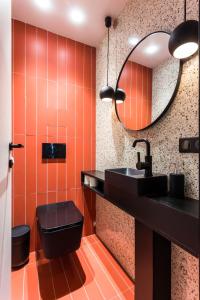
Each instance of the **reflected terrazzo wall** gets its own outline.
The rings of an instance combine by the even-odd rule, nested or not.
[[[143,152],[144,148],[132,149],[132,141],[136,138],[149,138],[152,147],[153,165],[154,171],[168,174],[170,170],[170,163],[178,162],[178,168],[186,175],[186,195],[194,198],[198,198],[198,154],[179,154],[178,147],[179,136],[198,136],[198,57],[196,56],[184,63],[180,86],[175,100],[166,114],[155,126],[143,132],[133,133],[125,131],[115,116],[114,107],[110,104],[101,102],[98,95],[98,91],[106,82],[106,36],[97,50],[97,129],[96,168],[100,170],[115,167],[134,167],[136,162],[136,151]],[[183,20],[183,0],[165,2],[160,0],[132,0],[127,3],[117,21],[117,25],[111,30],[110,80],[110,85],[115,86],[118,73],[124,60],[131,49],[127,39],[131,36],[143,37],[149,33],[158,30],[170,31]],[[131,276],[134,277],[134,232],[134,219],[110,204],[106,200],[97,197],[97,217],[96,232]],[[198,260],[173,244],[172,247],[172,300],[198,300]],[[198,19],[198,4],[197,0],[190,0],[188,4],[188,18]]]
[[[156,120],[164,110],[167,106],[172,97],[173,94],[176,87],[179,74],[180,65],[179,60],[175,59],[174,57],[171,57],[165,61],[154,68],[153,69],[152,90],[152,121]]]

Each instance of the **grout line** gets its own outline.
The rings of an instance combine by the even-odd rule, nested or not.
[[[146,90],[147,100],[146,98],[147,106],[147,116],[148,116],[147,120],[147,124],[151,123],[150,118],[151,111],[150,110],[150,106],[151,96],[149,92],[149,75],[150,73],[148,69],[147,71],[147,85]]]
[[[136,129],[138,129],[138,97],[137,99],[138,93],[137,94],[138,84],[138,66],[136,65],[135,71],[135,75],[136,89],[135,95],[136,99],[136,106],[135,104],[136,108]]]
[[[110,263],[115,270],[117,274],[118,273],[120,278],[121,278],[128,288],[131,288],[124,279],[124,278],[117,268],[115,266],[109,258],[108,253],[107,255],[107,250],[105,251],[104,252],[101,246],[103,245],[99,242],[95,242],[94,244],[97,244],[99,249],[100,249],[100,250],[104,255],[105,256],[107,261],[110,262]],[[91,245],[93,245],[92,243]]]
[[[121,300],[120,294],[119,296],[119,291],[116,286],[112,281],[110,277],[110,273],[109,275],[108,273],[104,266],[101,262],[100,260],[95,253],[91,248],[90,244],[88,244],[90,243],[86,241],[86,245],[89,250],[94,258],[95,258],[98,264],[102,270],[108,280],[115,291],[116,293],[120,298]]]
[[[42,299],[40,293],[40,286],[38,273],[37,268],[37,262],[36,265],[37,277],[37,281],[38,285],[37,283],[38,296],[38,300]]]
[[[91,235],[84,236],[83,235],[82,240],[85,244],[86,242],[84,241],[87,241],[92,244],[100,243],[100,242],[98,239],[96,242],[95,239],[93,239],[94,241],[91,242],[91,238],[96,234],[89,234]]]
[[[132,85],[130,85],[130,91],[129,89],[130,97],[130,115],[129,116],[131,120],[132,112],[132,96],[133,98],[132,91]],[[133,65],[131,62],[131,69],[130,67],[131,71],[131,82],[133,82]]]
[[[39,275],[38,269],[39,263],[39,261],[37,261],[37,257],[36,256],[37,256],[37,252],[39,250],[34,251],[35,253],[35,255],[34,259],[36,267],[37,275],[37,284],[38,294],[39,298],[37,299],[41,300],[42,299],[40,294],[40,290]]]
[[[76,265],[74,260],[73,255],[70,255],[70,257],[72,260],[75,267],[76,273],[77,273],[81,283],[86,295],[87,299],[90,300],[85,286],[83,281],[80,275],[80,273]]]
[[[75,85],[80,88],[85,88],[89,90],[91,89],[94,90],[94,88],[86,87],[82,85],[80,85],[76,83],[70,82],[69,84],[73,86],[75,86]],[[19,75],[23,76],[23,73],[15,71],[13,71],[13,74]],[[47,78],[42,76],[38,76],[37,78],[43,80],[47,80],[47,79]],[[51,83],[56,83],[56,80],[52,79],[48,79],[48,81]],[[36,76],[31,75],[28,75],[29,78],[33,78]],[[38,29],[37,27],[36,29]]]
[[[91,270],[91,267],[88,263],[85,257],[85,256],[84,252],[82,248],[80,248],[80,251],[83,258],[85,262],[88,267],[89,271],[91,274],[92,277],[93,273]],[[93,277],[95,284],[96,282],[96,285],[103,299],[106,300],[106,299],[100,286],[95,277],[94,275],[94,279]]]
[[[90,141],[90,149],[91,153],[90,158],[90,168],[93,169],[93,131],[94,129],[92,125],[93,125],[93,99],[92,86],[92,81],[91,81],[90,82],[90,89],[91,87],[90,94],[90,126],[91,130]],[[93,231],[93,204],[92,193],[90,193],[90,208],[92,212],[90,223],[91,229],[91,234]],[[92,48],[90,48],[90,73],[92,77]],[[91,80],[91,77],[90,79]]]
[[[125,291],[120,291],[121,296],[124,296],[125,293],[130,290],[131,292],[132,290],[132,288],[130,287],[124,290]],[[119,299],[117,298],[120,296],[113,296],[115,297],[111,297],[109,300]],[[134,293],[133,292],[133,294],[134,294]],[[133,299],[134,299],[134,298],[133,297]]]
[[[26,217],[27,210],[27,206],[26,208],[27,202],[26,204],[27,198],[26,192],[27,190],[26,184],[27,182],[26,177],[27,157],[26,152],[27,148],[26,131],[26,124],[27,122],[26,117],[27,101],[27,80],[26,76],[27,76],[26,72],[27,64],[27,56],[26,39],[27,30],[26,27],[26,22],[25,24],[25,92],[25,99],[24,97],[25,104],[24,102],[25,110],[25,125],[24,123],[25,129],[25,136],[24,134],[25,142],[24,154],[25,166],[25,183],[24,181],[25,187],[24,186],[25,192],[24,190],[25,194],[25,225],[27,221],[27,215]]]
[[[68,116],[68,109],[67,105],[68,97],[68,88],[67,83],[68,75],[67,70],[68,72],[68,66],[67,61],[68,63],[67,48],[68,50],[67,43],[67,39],[65,39],[65,76],[66,74],[65,79],[65,113],[67,118]],[[68,196],[67,198],[68,193],[67,191],[68,185],[68,146],[69,142],[68,135],[67,127],[68,129],[67,122],[66,120],[65,127],[65,134],[66,152],[65,170],[66,177],[65,178],[65,196],[67,200]]]
[[[149,122],[150,112],[150,105],[149,107],[150,103],[150,100],[149,95],[150,97],[149,90],[149,75],[150,73],[148,69],[147,72],[147,81],[146,92],[146,96],[147,110],[147,125],[150,121]]]
[[[144,75],[144,68],[142,65],[142,103],[140,112],[141,116],[140,114],[140,120],[141,124],[140,122],[140,128],[142,128],[144,120],[142,115],[144,107],[144,77],[143,79]]]
[[[83,88],[83,128],[82,126],[83,133],[82,138],[83,136],[83,150],[82,148],[83,154],[83,170],[85,170],[85,137],[84,139],[85,135],[85,91]],[[85,66],[86,54],[86,50],[84,45],[84,49],[83,64],[83,82],[84,82]],[[83,205],[83,210],[85,214],[85,210]]]
[[[53,278],[52,267],[51,266],[51,262],[50,260],[48,264],[49,268],[49,269],[51,276],[52,285],[54,294],[55,300],[57,299],[56,296],[55,288]]]
[[[26,271],[26,267],[25,265],[23,272],[23,279],[22,292],[22,300],[25,300],[25,277]]]
[[[149,73],[148,69],[145,69],[145,85],[144,96],[145,94],[144,98],[144,102],[145,110],[146,117],[145,124],[144,123],[145,127],[148,123],[149,114],[148,99],[148,71]]]
[[[15,37],[14,39],[15,33],[14,35],[15,29],[15,21],[13,18],[12,29],[13,39],[12,56],[12,140],[13,142],[15,132],[14,127],[15,120],[14,115],[14,110],[15,96],[14,98],[15,90],[15,83],[14,74],[15,74],[14,62],[15,44]],[[14,172],[12,172],[12,187],[11,185],[12,191],[12,222],[13,222],[12,226],[16,225],[15,224],[15,216],[14,212],[15,202],[14,197],[15,193],[14,189],[15,183],[15,179]]]
[[[90,165],[91,169],[93,169],[92,166],[93,168],[92,159],[92,151],[93,147],[92,142],[93,144],[92,140],[93,136],[93,131],[94,129],[92,125],[94,124],[92,124],[93,120],[92,121],[93,109],[92,111],[93,104],[92,106],[93,99],[92,86],[90,86],[91,90],[90,91],[90,126],[91,130],[90,141],[90,148],[91,152],[90,159]],[[90,49],[90,57],[91,71],[90,69],[92,75],[92,49]],[[91,85],[91,82],[90,83]]]
[[[36,145],[35,143],[36,151],[36,208],[38,204],[38,82],[37,78],[38,68],[38,48],[36,48],[36,71],[35,69],[36,73],[36,95],[35,93],[36,101]],[[35,229],[34,236],[35,240],[34,243],[36,249],[38,245],[37,234],[37,225],[35,222]],[[38,31],[36,27],[36,46],[38,42]]]
[[[64,265],[62,259],[63,258],[59,258],[59,261],[64,274],[65,279],[69,290],[69,294],[71,299],[73,300],[73,298],[70,287],[66,272],[65,271]]]
[[[83,99],[82,97],[83,108],[82,131],[82,155],[82,162],[83,170],[85,170],[85,123],[84,125],[85,121],[85,91],[83,88]],[[83,84],[84,86],[85,78],[84,76],[85,72],[85,68],[86,52],[86,48],[84,44],[83,66]],[[81,204],[83,208],[83,215],[85,218],[85,203],[84,198],[83,191],[81,188]],[[83,227],[83,231],[85,232],[85,224]]]
[[[46,137],[47,143],[48,141],[48,117],[49,113],[48,108],[48,100],[49,92],[48,94],[49,80],[48,76],[49,74],[49,66],[48,62],[49,54],[49,34],[47,30],[47,41],[46,48],[47,46],[46,51],[46,90],[47,88],[46,93],[46,109],[47,113],[46,124],[46,132],[47,136]],[[47,188],[46,195],[46,204],[48,204],[48,194],[49,190],[48,192],[49,187],[48,186],[48,164],[47,162],[46,168],[46,172],[47,176],[46,181]],[[48,160],[47,161],[48,163]]]
[[[56,139],[58,144],[58,87],[59,89],[58,80],[58,35],[56,35],[56,48],[57,46],[56,53],[56,59],[57,69],[57,73],[56,90],[56,108],[57,110],[56,115],[57,113],[56,120],[56,132],[57,136]],[[56,163],[56,202],[58,202],[58,171],[59,171],[58,167],[58,163]]]
[[[77,163],[76,160],[77,151],[76,153],[77,145],[76,141],[77,133],[76,121],[77,117],[76,113],[77,101],[77,84],[76,86],[77,81],[76,66],[77,60],[76,62],[77,54],[77,48],[76,50],[77,46],[76,41],[75,42],[75,141],[74,139],[75,145],[75,187],[77,187],[76,168]],[[75,205],[77,201],[76,200],[77,200],[75,196],[75,203]]]

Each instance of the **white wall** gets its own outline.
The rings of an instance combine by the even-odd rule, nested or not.
[[[11,140],[11,0],[0,0],[0,300],[6,300],[10,299],[10,291],[11,257],[11,181],[11,175],[8,168],[8,160],[9,158],[8,145]]]

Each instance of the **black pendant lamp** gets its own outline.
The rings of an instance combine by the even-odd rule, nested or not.
[[[125,100],[126,99],[126,95],[123,89],[117,88],[116,92],[115,90],[115,95],[114,95],[116,103],[118,104],[122,104]]]
[[[169,41],[169,50],[170,54],[176,58],[180,59],[184,59],[189,57],[193,55],[198,49],[198,21],[194,20],[186,20],[186,0],[184,2],[184,22],[183,22],[176,27],[171,34]]]
[[[114,91],[112,87],[108,85],[108,81],[109,65],[109,31],[112,24],[112,18],[109,16],[108,15],[105,19],[105,25],[108,30],[108,38],[107,55],[107,85],[105,86],[100,90],[100,94],[99,94],[102,101],[107,102],[111,102],[114,97]]]

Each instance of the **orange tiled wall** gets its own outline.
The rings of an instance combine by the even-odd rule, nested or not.
[[[152,69],[146,67],[131,61],[128,61],[122,73],[122,76],[119,83],[119,87],[126,91],[126,99],[124,104],[118,104],[118,110],[120,118],[124,125],[128,128],[137,130],[145,127],[151,123],[152,113]]]
[[[37,239],[35,221],[35,211],[37,205],[72,199],[84,214],[85,218],[84,235],[93,233],[93,221],[95,217],[95,205],[92,193],[82,191],[80,179],[80,171],[84,169],[95,169],[95,71],[96,57],[95,48],[85,45],[15,20],[13,24],[13,142],[22,144],[26,147],[14,151],[15,163],[13,170],[13,225],[29,224],[32,230],[31,237],[31,250],[35,249]],[[67,144],[67,156],[66,161],[42,162],[42,142],[61,142]]]

